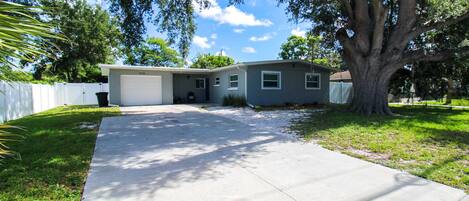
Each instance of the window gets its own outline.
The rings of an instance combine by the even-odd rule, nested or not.
[[[196,78],[195,81],[196,89],[205,89],[205,79],[203,78]]]
[[[237,74],[233,74],[229,76],[229,88],[227,89],[232,90],[237,90],[238,88],[238,76]]]
[[[305,89],[320,89],[321,85],[320,84],[320,74],[318,73],[306,73],[305,76]]]
[[[277,71],[262,71],[262,89],[281,89],[281,72]]]
[[[219,86],[220,84],[220,79],[221,78],[217,77],[215,79],[215,84],[212,86]]]

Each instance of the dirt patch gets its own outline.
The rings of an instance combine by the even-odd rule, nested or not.
[[[351,153],[354,154],[365,157],[372,160],[381,160],[379,161],[385,160],[389,160],[391,156],[391,154],[385,153],[379,153],[373,152],[366,150],[361,150],[352,148],[348,148],[346,151]]]

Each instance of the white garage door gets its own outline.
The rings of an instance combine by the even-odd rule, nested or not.
[[[161,76],[134,75],[121,75],[121,105],[147,105],[162,104],[162,85]]]

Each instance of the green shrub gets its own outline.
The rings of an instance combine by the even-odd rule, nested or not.
[[[223,97],[223,104],[221,105],[226,106],[243,107],[245,107],[247,105],[245,97],[240,96],[228,95]]]

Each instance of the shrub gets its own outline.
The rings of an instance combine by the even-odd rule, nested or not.
[[[223,97],[223,101],[222,105],[225,106],[243,107],[247,105],[245,97],[240,96],[228,95]]]

